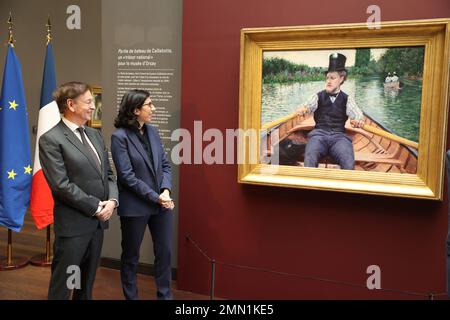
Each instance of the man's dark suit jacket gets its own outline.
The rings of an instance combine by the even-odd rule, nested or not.
[[[107,151],[99,131],[85,126],[85,132],[91,142],[94,146],[101,160],[101,173],[89,156],[83,144],[76,136],[61,120],[57,125],[40,137],[39,142],[39,153],[42,169],[51,190],[55,202],[54,211],[54,230],[56,236],[69,237],[92,233],[100,224],[103,229],[107,228],[107,223],[101,222],[94,216],[98,208],[99,201],[118,198],[117,184],[109,163]]]
[[[163,189],[167,189],[171,190],[171,168],[170,163],[167,158],[158,133],[156,129],[150,125],[146,125],[146,130],[151,147],[153,159],[151,161],[136,133],[130,129],[124,128],[117,129],[113,134],[111,140],[111,150],[117,173],[119,191],[119,203],[118,214],[121,216],[146,216],[159,213],[162,208],[159,204],[159,195]]]

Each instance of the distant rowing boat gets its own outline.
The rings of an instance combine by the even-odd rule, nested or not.
[[[376,133],[369,132],[360,128],[352,128],[348,120],[346,124],[346,131],[352,138],[355,155],[355,170],[382,172],[405,173],[415,174],[417,170],[417,152],[418,144],[392,134],[367,115],[365,115],[365,127]],[[261,148],[264,155],[268,156],[272,155],[274,148],[279,147],[280,165],[286,165],[303,166],[305,148],[308,140],[307,135],[310,131],[314,129],[315,124],[312,114],[304,117],[290,115],[278,121],[274,121],[275,125],[267,125],[262,127],[268,131],[263,135]],[[329,157],[321,159],[319,167],[339,169],[339,166]],[[278,139],[275,140],[273,133],[275,129],[278,129]],[[414,146],[415,148],[408,146],[408,144]]]
[[[392,82],[384,83],[384,88],[387,89],[401,89],[400,86],[400,82],[398,81],[394,82]]]

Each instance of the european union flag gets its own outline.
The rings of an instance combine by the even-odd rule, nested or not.
[[[0,98],[0,224],[14,231],[20,231],[23,224],[25,212],[29,204],[32,174],[29,137],[28,120],[24,90],[22,80],[20,63],[15,53],[13,47],[9,44],[3,76],[2,88]]]

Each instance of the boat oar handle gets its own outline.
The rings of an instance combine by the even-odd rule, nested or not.
[[[419,145],[417,142],[409,140],[405,138],[395,135],[384,130],[370,125],[365,124],[362,128],[363,129],[367,131],[382,137],[398,142],[407,146],[409,146],[418,150]]]

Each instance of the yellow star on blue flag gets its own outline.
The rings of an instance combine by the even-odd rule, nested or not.
[[[17,232],[22,228],[25,213],[30,201],[32,176],[31,171],[31,157],[29,137],[28,118],[26,110],[26,103],[21,72],[21,66],[12,46],[8,44],[8,49],[4,69],[2,85],[0,96],[0,104],[6,111],[10,111],[14,110],[14,112],[0,112],[0,225]],[[24,168],[25,173],[21,174],[21,168]]]
[[[13,102],[10,101],[8,102],[10,106],[9,105],[9,109],[13,109],[16,110],[16,109],[19,105],[17,104],[15,100],[11,101]]]
[[[8,179],[10,179],[15,180],[15,176],[18,174],[14,172],[14,169],[11,169],[13,170],[7,172],[8,174]]]
[[[26,174],[31,174],[32,173],[32,169],[30,165],[26,166],[28,167],[24,167],[25,172],[23,173]]]

